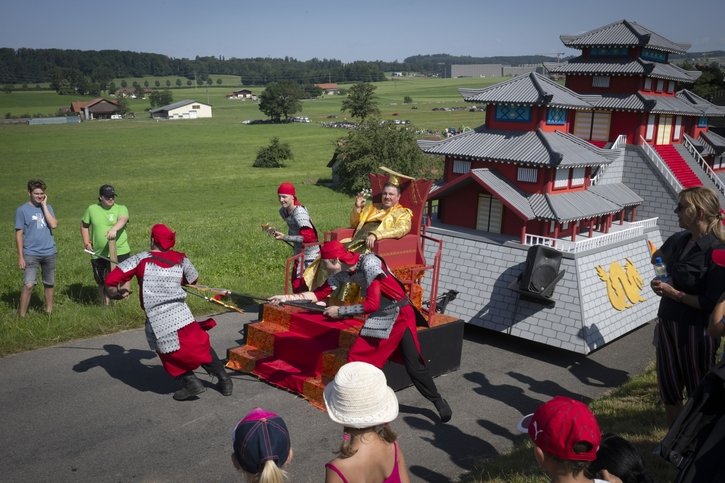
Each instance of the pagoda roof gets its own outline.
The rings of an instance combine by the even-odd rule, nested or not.
[[[688,71],[674,64],[653,62],[639,58],[635,59],[607,59],[595,60],[588,58],[584,58],[580,56],[563,63],[544,63],[544,67],[551,73],[567,75],[577,74],[588,75],[599,75],[646,76],[659,79],[672,80],[690,83],[698,79],[702,73],[701,71]]]
[[[611,183],[609,184],[598,184],[589,187],[589,191],[616,204],[627,207],[640,205],[645,200],[623,183]]]
[[[439,187],[429,195],[428,200],[444,198],[461,187],[475,183],[492,193],[508,208],[515,212],[521,218],[527,220],[538,219],[555,220],[559,222],[570,222],[618,212],[627,206],[639,205],[644,200],[622,183],[617,183],[593,186],[584,191],[542,194],[525,194],[495,170],[487,168],[477,168]]]
[[[725,137],[721,136],[713,131],[709,130],[700,133],[699,140],[703,140],[705,147],[709,149],[707,154],[712,154],[719,155],[725,152]]]
[[[571,134],[559,131],[549,132],[540,130],[524,131],[491,130],[484,127],[480,127],[472,131],[467,132],[438,141],[418,140],[419,147],[426,153],[436,155],[443,155],[472,160],[477,159],[531,166],[554,167],[573,167],[596,166],[609,164],[619,155],[618,151],[600,148]]]
[[[691,91],[686,89],[677,92],[676,97],[692,105],[700,111],[701,115],[715,117],[725,116],[725,106],[721,106],[714,104]]]
[[[621,20],[581,34],[573,35],[561,35],[560,38],[564,45],[570,48],[579,49],[591,47],[641,47],[661,51],[680,54],[685,54],[691,45],[687,43],[676,43],[634,22],[626,20]]]
[[[526,195],[494,170],[486,168],[477,168],[439,187],[428,196],[428,200],[440,199],[461,187],[473,182],[481,186],[488,191],[496,194],[497,199],[500,199],[505,206],[517,213],[519,217],[528,221],[536,218]]]
[[[637,95],[642,97],[648,105],[653,105],[646,112],[661,114],[671,114],[691,116],[702,116],[704,111],[693,104],[684,100],[677,96],[663,95],[641,93]]]
[[[621,210],[623,206],[606,199],[590,190],[561,193],[533,194],[529,197],[529,203],[537,218],[541,219],[556,220],[560,222],[570,222],[615,213]]]
[[[491,104],[511,104],[560,107],[570,109],[589,109],[591,102],[599,99],[599,95],[585,95],[579,94],[540,74],[533,72],[520,75],[506,81],[481,89],[460,88],[459,92],[467,102],[471,102]]]

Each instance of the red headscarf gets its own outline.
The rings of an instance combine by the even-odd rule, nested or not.
[[[355,264],[359,258],[359,254],[350,251],[337,240],[334,240],[323,243],[320,251],[322,259],[337,259],[346,264],[351,266]]]
[[[175,233],[170,228],[163,224],[157,224],[152,227],[151,231],[151,235],[152,239],[157,246],[163,250],[168,250],[175,245]]]
[[[290,182],[284,182],[279,185],[277,192],[278,195],[289,195],[293,196],[295,205],[299,205],[299,202],[296,195],[296,191],[294,185]]]

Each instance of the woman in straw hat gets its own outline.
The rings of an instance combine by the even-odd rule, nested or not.
[[[385,483],[406,483],[410,481],[403,453],[397,442],[397,436],[388,425],[398,416],[398,402],[394,391],[388,386],[384,373],[379,369],[365,362],[350,362],[341,367],[334,380],[326,386],[323,395],[328,414],[331,420],[343,426],[343,440],[340,447],[339,456],[326,464],[326,483],[348,483],[377,481]]]

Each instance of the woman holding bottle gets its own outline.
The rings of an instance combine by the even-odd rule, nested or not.
[[[684,388],[690,396],[707,371],[714,365],[716,352],[719,340],[707,335],[708,318],[720,296],[725,290],[725,271],[711,260],[712,249],[724,247],[725,235],[722,229],[723,217],[717,196],[712,190],[702,187],[694,187],[680,191],[675,211],[682,231],[670,236],[652,256],[652,264],[660,257],[665,263],[667,270],[667,279],[657,276],[650,283],[654,293],[661,297],[655,336],[658,384],[668,424],[672,425],[682,408]]]

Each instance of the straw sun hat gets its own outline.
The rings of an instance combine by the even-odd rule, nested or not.
[[[384,373],[373,365],[363,362],[350,362],[340,368],[333,381],[326,386],[323,395],[329,417],[334,422],[353,428],[366,428],[390,422],[398,416],[398,400],[393,390],[388,386]]]

